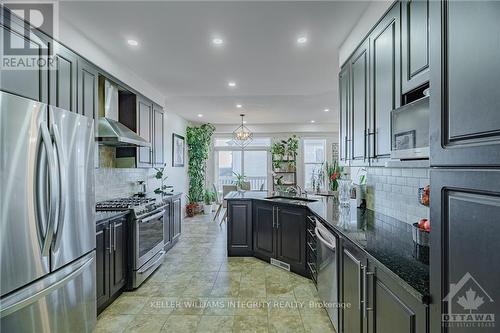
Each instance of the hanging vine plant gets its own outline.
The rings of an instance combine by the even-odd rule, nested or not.
[[[210,124],[202,124],[204,125],[193,127],[188,127],[186,136],[188,149],[188,165],[189,187],[189,197],[192,202],[198,202],[203,201],[204,196],[205,180],[206,162],[209,156],[209,153],[212,136],[215,130],[214,126]]]

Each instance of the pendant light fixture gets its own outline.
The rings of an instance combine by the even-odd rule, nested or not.
[[[244,124],[244,114],[240,114],[241,118],[241,125],[234,130],[233,133],[233,142],[237,145],[242,146],[240,147],[244,148],[253,141],[253,134]]]

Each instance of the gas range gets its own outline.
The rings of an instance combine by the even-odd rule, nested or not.
[[[164,205],[164,203],[153,198],[130,197],[128,198],[120,198],[108,200],[96,203],[96,211],[121,211],[130,210],[135,218],[140,218],[149,214],[156,211]]]

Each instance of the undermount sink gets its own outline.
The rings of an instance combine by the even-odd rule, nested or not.
[[[306,203],[311,202],[315,202],[318,200],[300,197],[296,197],[278,196],[269,196],[271,197],[266,197],[266,199],[278,201],[297,202],[302,202]]]

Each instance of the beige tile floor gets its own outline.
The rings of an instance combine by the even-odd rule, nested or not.
[[[199,216],[184,219],[181,238],[174,248],[169,251],[165,261],[153,275],[138,289],[132,292],[125,292],[98,317],[95,332],[278,332],[335,332],[325,310],[317,306],[319,301],[314,284],[308,279],[275,267],[255,258],[243,258],[227,257],[225,224],[221,227],[212,221],[211,216]]]

